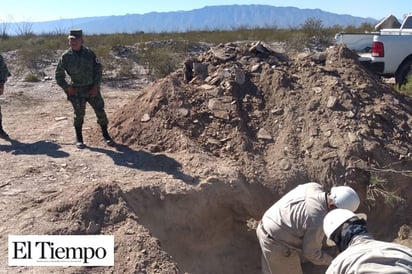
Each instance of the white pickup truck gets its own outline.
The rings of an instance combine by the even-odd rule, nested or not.
[[[383,28],[375,32],[365,33],[339,33],[335,35],[335,44],[345,44],[348,48],[353,50],[358,53],[360,62],[369,69],[375,73],[384,77],[395,77],[396,84],[400,86],[407,82],[408,77],[412,75],[412,14],[407,14],[399,28]],[[382,26],[382,22],[393,17],[389,16],[374,27]]]

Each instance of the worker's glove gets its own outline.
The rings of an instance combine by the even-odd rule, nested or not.
[[[2,82],[0,82],[0,94],[1,96],[4,92],[4,83]]]
[[[92,97],[97,96],[98,92],[98,88],[95,86],[93,86],[89,91],[89,95]]]
[[[66,90],[67,95],[70,96],[76,96],[76,92],[75,88],[71,87],[73,86],[68,86],[68,88]]]

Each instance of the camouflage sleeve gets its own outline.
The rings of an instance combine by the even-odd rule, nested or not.
[[[7,65],[4,60],[2,56],[0,54],[0,81],[1,83],[5,83],[7,80],[8,76],[10,76],[10,73],[8,69]]]
[[[101,84],[102,78],[102,74],[103,68],[102,70],[102,65],[97,57],[93,51],[91,51],[92,55],[94,59],[93,76],[93,85],[97,87],[99,87]]]
[[[55,71],[55,79],[57,83],[62,89],[66,90],[69,85],[68,84],[65,78],[66,76],[65,67],[64,69],[63,62],[63,57],[60,58]]]

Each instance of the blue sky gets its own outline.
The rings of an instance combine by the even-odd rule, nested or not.
[[[402,19],[403,15],[412,11],[412,4],[411,0],[374,1],[366,0],[259,0],[237,0],[233,1],[217,0],[175,0],[150,0],[146,1],[130,0],[118,0],[114,1],[106,0],[13,0],[0,7],[0,22],[17,22],[26,21],[33,22],[75,18],[114,15],[137,14],[142,14],[152,12],[161,12],[198,9],[207,6],[230,5],[237,4],[241,5],[246,4],[261,4],[282,7],[288,6],[300,8],[317,9],[339,14],[346,14],[363,17],[371,17],[377,19],[381,19],[390,14],[394,14],[398,18]]]

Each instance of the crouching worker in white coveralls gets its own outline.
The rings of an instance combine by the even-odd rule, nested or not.
[[[366,215],[356,215],[352,212],[344,209],[336,209],[327,214],[324,220],[323,228],[328,240],[332,241],[338,248],[341,253],[335,258],[327,269],[326,274],[371,274],[375,273],[392,274],[412,274],[412,249],[402,245],[398,244],[374,240],[372,236],[368,233],[366,225]]]
[[[352,211],[356,211],[360,203],[359,197],[353,189],[347,186],[340,186],[332,187],[330,192],[325,192],[322,186],[318,183],[310,182],[296,187],[285,195],[265,212],[258,226],[256,231],[262,252],[262,272],[276,274],[302,274],[302,268],[301,263],[308,261],[316,265],[329,265],[333,257],[321,249],[325,238],[322,227],[325,215],[331,210],[337,208],[344,208]]]

